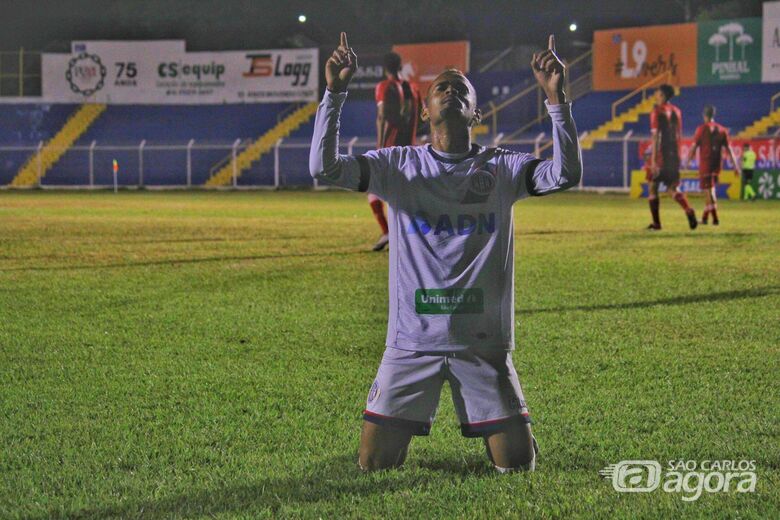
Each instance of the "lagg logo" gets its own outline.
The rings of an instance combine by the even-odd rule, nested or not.
[[[248,54],[247,57],[250,61],[250,66],[249,71],[243,73],[243,77],[267,77],[271,76],[280,77],[293,77],[295,78],[291,85],[294,86],[304,86],[308,84],[311,70],[311,63],[307,62],[289,62],[283,63],[281,54],[277,55],[274,62],[272,54]]]

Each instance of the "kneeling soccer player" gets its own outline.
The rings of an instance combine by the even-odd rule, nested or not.
[[[326,62],[327,90],[317,112],[310,156],[310,171],[314,177],[343,187],[375,193],[388,203],[390,228],[389,285],[389,318],[385,353],[367,398],[358,462],[365,471],[401,466],[412,436],[429,434],[443,383],[448,380],[464,436],[483,437],[490,460],[500,472],[534,469],[536,449],[527,409],[511,355],[514,344],[514,293],[513,202],[530,195],[544,195],[578,185],[582,166],[575,125],[563,90],[565,68],[556,55],[552,35],[547,50],[533,56],[532,69],[547,98],[547,107],[553,123],[553,160],[542,161],[529,154],[479,146],[471,141],[471,127],[481,120],[474,88],[460,71],[444,70],[428,88],[423,118],[431,123],[431,145],[384,148],[355,157],[338,154],[339,117],[349,82],[357,67],[357,57],[342,32],[340,45]]]

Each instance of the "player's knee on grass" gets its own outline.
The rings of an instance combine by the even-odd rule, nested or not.
[[[412,434],[404,429],[382,426],[364,420],[361,436],[359,452],[359,466],[364,471],[374,471],[400,467],[405,460]]]
[[[483,436],[488,457],[499,472],[504,473],[519,471],[533,471],[535,467],[535,453],[530,425],[526,423],[512,422],[504,430]]]

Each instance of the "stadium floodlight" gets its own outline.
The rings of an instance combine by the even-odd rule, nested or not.
[[[569,25],[569,29],[571,32],[575,32],[576,31],[578,27],[576,23],[577,22],[573,22]]]
[[[301,23],[305,23],[307,20],[307,18],[305,14],[300,14],[298,17],[298,21]]]

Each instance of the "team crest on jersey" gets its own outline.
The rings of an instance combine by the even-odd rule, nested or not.
[[[368,397],[368,401],[369,403],[373,402],[376,398],[378,398],[380,394],[380,390],[379,385],[377,380],[375,380],[372,385],[369,392]]]
[[[469,188],[462,202],[466,204],[473,203],[480,203],[485,202],[494,188],[496,183],[496,179],[495,174],[491,172],[491,165],[485,164],[482,168],[478,169],[469,176]]]
[[[485,170],[478,170],[471,175],[470,182],[470,190],[476,194],[481,195],[489,194],[492,190],[495,184],[495,178],[491,173]]]

